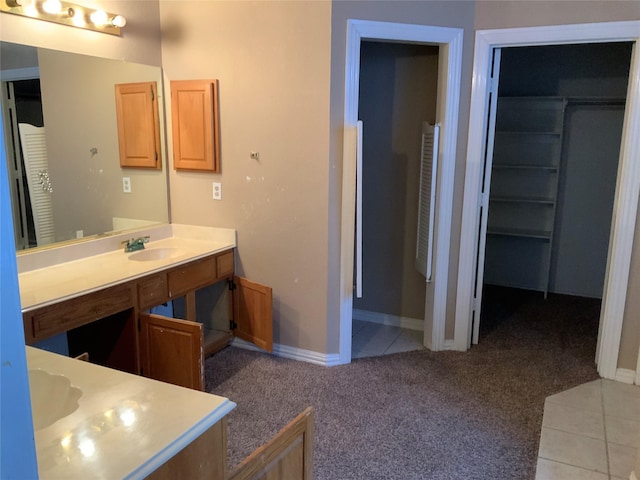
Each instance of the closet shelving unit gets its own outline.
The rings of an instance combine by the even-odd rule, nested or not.
[[[542,291],[546,297],[548,289],[558,190],[566,98],[560,97],[500,97],[498,101],[492,165],[489,215],[488,219],[485,270],[485,283],[495,284]]]

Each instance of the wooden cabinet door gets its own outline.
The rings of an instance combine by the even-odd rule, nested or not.
[[[185,81],[171,81],[171,106],[174,164],[174,169],[183,169],[216,172],[220,171],[217,80],[187,80]]]
[[[140,345],[142,374],[147,377],[181,386],[198,390],[204,390],[203,329],[200,323],[164,317],[159,315],[139,313],[140,335],[139,339]]]
[[[157,91],[156,82],[139,82],[141,83],[117,84],[115,86],[119,149],[121,167],[132,167],[161,168]]]
[[[313,472],[314,411],[312,407],[308,407],[266,444],[257,449],[230,472],[228,478],[230,480],[275,480],[279,479],[294,480],[312,480]]]
[[[272,289],[240,277],[234,276],[233,305],[234,335],[244,340],[252,343],[266,351],[272,352],[273,335],[272,320]]]

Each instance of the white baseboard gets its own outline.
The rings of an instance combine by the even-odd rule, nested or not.
[[[403,328],[420,331],[424,331],[424,320],[399,316],[357,309],[353,309],[352,318],[358,320],[381,324]]]
[[[630,369],[626,369],[618,368],[616,371],[615,380],[623,383],[630,384],[640,384],[638,377],[635,371]]]
[[[339,359],[339,354],[325,354],[317,352],[279,344],[273,344],[273,355],[281,357],[314,364],[322,366],[335,366],[340,364]],[[234,338],[231,345],[243,349],[268,353],[253,344],[237,338]]]
[[[451,351],[455,350],[454,339],[444,340],[443,351]]]

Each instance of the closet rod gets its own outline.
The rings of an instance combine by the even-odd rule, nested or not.
[[[566,97],[567,103],[569,105],[620,105],[624,106],[626,103],[626,99],[617,97]]]

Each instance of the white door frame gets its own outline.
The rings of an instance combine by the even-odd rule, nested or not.
[[[596,356],[599,374],[604,378],[615,379],[627,289],[640,186],[640,61],[639,57],[640,21],[629,21],[477,31],[476,35],[465,181],[457,290],[454,349],[466,351],[470,346],[474,275],[477,248],[481,177],[483,162],[480,154],[486,133],[483,128],[485,124],[487,108],[486,94],[489,82],[489,67],[493,48],[502,47],[628,41],[635,42],[632,54],[614,205]]]
[[[433,350],[442,350],[445,346],[444,334],[445,330],[448,269],[458,122],[463,34],[463,29],[359,20],[348,20],[345,83],[345,97],[342,198],[340,292],[340,321],[339,364],[351,363],[354,239],[356,154],[356,125],[358,118],[358,107],[361,40],[369,39],[431,44],[440,46],[439,67],[437,121],[442,124],[438,179],[435,252],[433,281],[434,297],[432,308],[425,311],[425,333],[428,321],[432,326],[430,336],[425,335],[425,344]]]

